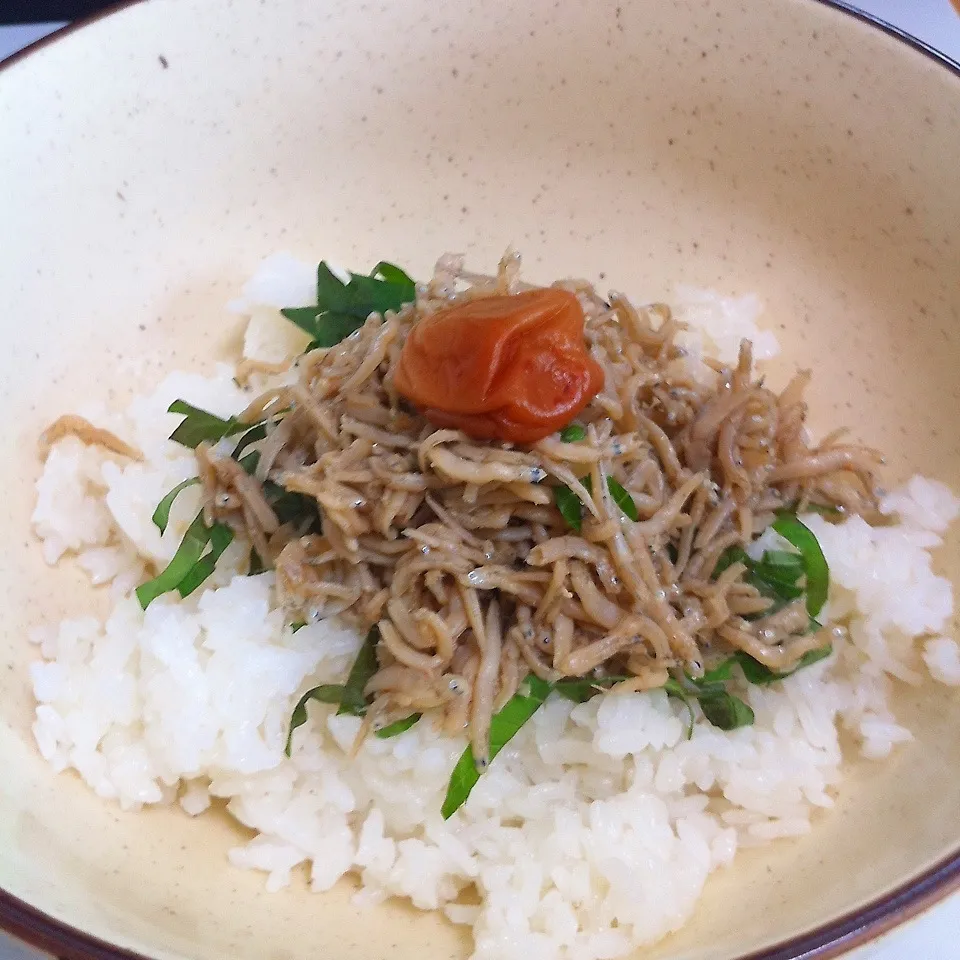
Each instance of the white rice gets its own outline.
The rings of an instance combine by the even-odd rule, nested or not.
[[[674,291],[671,305],[678,315],[691,328],[678,334],[677,342],[696,356],[707,354],[729,364],[736,364],[741,341],[745,338],[752,340],[754,361],[768,360],[779,354],[779,344],[774,333],[758,328],[757,322],[763,311],[762,303],[756,295],[748,294],[741,297],[725,297],[711,291],[679,284]]]
[[[476,959],[495,960],[595,960],[621,956],[676,929],[690,916],[709,873],[732,862],[738,848],[810,832],[821,808],[830,808],[842,772],[841,727],[852,734],[864,756],[880,758],[911,736],[891,709],[898,682],[921,683],[925,676],[960,686],[960,648],[944,631],[954,608],[950,583],[932,572],[930,556],[960,505],[944,485],[917,477],[883,501],[898,523],[873,529],[857,518],[833,526],[816,515],[804,518],[820,540],[832,571],[828,616],[835,627],[835,655],[779,684],[740,690],[757,714],[754,726],[725,733],[701,720],[685,739],[686,709],[659,692],[596,698],[580,706],[552,697],[483,775],[466,805],[447,823],[439,815],[449,775],[464,745],[422,723],[393,740],[368,739],[353,761],[347,755],[360,721],[314,703],[288,760],[283,751],[291,710],[300,692],[319,682],[342,680],[360,641],[358,635],[327,620],[292,633],[273,597],[273,575],[241,576],[243,545],[229,547],[207,589],[183,602],[164,595],[144,613],[131,593],[149,565],[168,562],[197,509],[197,490],[184,491],[162,538],[149,519],[161,496],[195,471],[192,454],[166,439],[179,420],[164,410],[177,396],[226,416],[245,405],[228,367],[221,365],[207,379],[175,373],[122,414],[77,410],[143,449],[146,461],[130,465],[70,438],[57,443],[42,474],[33,521],[49,564],[74,555],[96,584],[109,584],[115,603],[105,623],[88,617],[36,628],[40,659],[30,668],[37,705],[34,732],[42,754],[57,770],[75,769],[97,794],[126,808],[178,802],[189,815],[201,814],[216,796],[257,836],[229,854],[232,864],[264,871],[271,892],[289,884],[294,868],[305,864],[313,890],[328,890],[348,871],[360,876],[359,900],[370,905],[394,895],[473,927]],[[269,259],[233,307],[250,316],[246,354],[273,361],[303,348],[299,334],[279,317],[277,306],[311,302],[314,268],[282,255]],[[684,318],[697,327],[687,344],[729,355],[735,340],[748,335],[770,356],[777,342],[755,326],[760,304],[686,291]]]

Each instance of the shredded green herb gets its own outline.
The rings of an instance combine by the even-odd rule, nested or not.
[[[799,550],[802,557],[806,581],[805,589],[807,610],[811,618],[815,618],[825,604],[829,588],[829,568],[818,541],[812,531],[807,527],[794,515],[782,512],[772,524],[775,531]]]
[[[782,563],[770,562],[771,552],[765,553],[760,561],[753,561],[741,547],[731,547],[721,555],[714,572],[714,579],[735,562],[743,563],[747,569],[746,581],[751,584],[765,597],[773,602],[771,606],[761,614],[753,615],[753,619],[773,612],[803,595],[803,588],[797,583],[803,574],[802,559],[799,554],[795,555],[800,561],[800,567],[795,567]]]
[[[492,719],[490,727],[490,762],[494,759],[502,749],[540,707],[551,691],[551,685],[532,674],[526,678],[519,690]],[[479,779],[480,773],[477,768],[472,749],[469,745],[460,758],[452,774],[441,811],[443,818],[448,820],[466,800]]]
[[[304,352],[310,352],[316,349],[325,349],[336,345],[362,326],[364,321],[347,314],[333,312],[317,313],[315,308],[306,308],[302,309],[283,309],[282,314],[292,320],[311,334],[312,340]],[[312,318],[307,322],[306,313],[312,314]]]
[[[572,443],[582,441],[586,436],[586,430],[581,424],[571,424],[560,431],[560,437],[563,442]]]
[[[805,569],[804,561],[801,554],[793,552],[773,550],[764,552],[759,563],[769,575],[776,577],[781,576],[787,578],[789,582],[794,583],[796,578],[803,574]]]
[[[251,424],[243,423],[233,417],[225,420],[209,412],[196,407],[179,398],[173,402],[167,410],[171,413],[183,414],[185,418],[171,435],[170,439],[192,449],[205,441],[213,443],[227,436],[239,433],[249,428]]]
[[[243,453],[249,446],[266,438],[266,423],[260,423],[248,430],[239,440],[231,456],[236,460],[240,461]]]
[[[826,658],[833,652],[832,645],[828,644],[823,647],[808,651],[797,662],[792,669],[785,671],[775,671],[751,657],[743,651],[739,651],[730,658],[740,666],[747,681],[755,685],[767,685],[790,676],[800,670]]]
[[[693,700],[690,693],[687,688],[674,678],[670,678],[665,683],[663,689],[667,692],[668,696],[682,701],[686,707],[688,712],[688,720],[686,732],[686,740],[692,739],[696,716],[693,707]]]
[[[386,726],[380,729],[376,732],[376,736],[380,739],[389,739],[399,735],[413,727],[420,720],[422,715],[418,712],[411,715]]]
[[[138,588],[137,594],[144,609],[159,595],[177,589],[184,598],[194,591],[214,572],[217,562],[234,538],[233,530],[225,524],[215,523],[208,529],[200,515],[192,523],[171,563],[157,577]],[[216,442],[228,436],[243,432],[231,455],[251,476],[256,470],[260,455],[258,450],[247,452],[250,447],[266,438],[267,420],[248,425],[233,417],[226,420],[179,399],[168,408],[169,412],[183,414],[185,418],[169,438],[193,449],[201,442]],[[292,524],[301,536],[321,530],[319,507],[315,499],[299,492],[289,492],[268,480],[262,490],[281,524]],[[161,500],[151,518],[162,534],[166,530],[174,501],[184,489],[199,482],[199,478],[191,478],[178,485]],[[264,571],[264,559],[251,549],[248,573],[253,576]],[[267,418],[274,421],[287,411],[282,411]]]
[[[634,522],[639,521],[639,514],[638,509],[633,499],[623,486],[612,476],[607,476],[607,487],[613,499],[624,515]]]
[[[751,725],[754,721],[753,711],[745,702],[725,689],[724,684],[730,678],[733,658],[706,673],[700,680],[686,679],[682,681],[675,678],[669,679],[664,687],[669,696],[683,700],[689,712],[689,721],[687,729],[687,740],[692,737],[695,720],[693,701],[699,702],[704,718],[713,725],[724,730],[731,730],[743,726]]]
[[[291,757],[292,738],[296,729],[305,724],[308,718],[307,709],[307,703],[311,700],[329,704],[338,704],[342,702],[344,687],[338,684],[323,684],[308,690],[299,700],[292,713],[285,749],[286,756]]]
[[[579,533],[582,526],[582,505],[580,500],[577,496],[569,487],[560,485],[553,488],[555,502],[564,520],[570,528]]]
[[[298,531],[301,536],[314,532],[319,532],[321,528],[319,506],[316,500],[308,495],[295,491],[289,492],[271,481],[267,481],[262,485],[265,498],[272,508],[280,524],[292,524]]]
[[[715,566],[712,576],[713,579],[716,579],[731,566],[735,563],[744,563],[749,573],[752,566],[752,561],[743,549],[739,546],[730,547],[721,554]]]
[[[695,681],[701,687],[724,683],[731,678],[733,668],[736,662],[736,656],[731,656],[710,669],[705,671],[702,677]]]
[[[224,524],[216,523],[210,528],[209,549],[193,566],[176,587],[182,598],[187,597],[199,587],[214,572],[216,564],[223,553],[233,540],[234,536],[233,530]]]
[[[582,703],[603,692],[610,687],[630,678],[626,676],[608,676],[599,678],[590,677],[574,678],[565,678],[554,683],[553,688],[558,694],[575,703]]]
[[[365,687],[377,669],[376,647],[379,639],[379,630],[374,626],[368,633],[360,649],[344,684],[322,684],[304,693],[292,712],[285,751],[290,756],[293,732],[307,721],[306,704],[311,700],[338,705],[337,715],[365,716],[370,703],[364,693]],[[422,714],[416,713],[379,730],[376,735],[383,740],[398,735],[413,726],[420,718]],[[300,622],[292,625],[293,633],[306,625]]]
[[[360,649],[344,684],[322,684],[307,691],[298,702],[292,713],[286,746],[286,752],[289,757],[293,732],[307,721],[306,704],[311,700],[338,705],[337,715],[352,715],[360,717],[365,715],[369,705],[364,693],[364,688],[377,669],[376,648],[379,637],[379,630],[374,626],[368,633]],[[389,726],[394,727],[409,721],[407,729],[415,723],[415,719],[410,717]],[[302,622],[291,625],[294,632],[306,625]],[[391,736],[403,731],[398,729]],[[383,729],[377,734],[383,737]]]
[[[163,535],[169,522],[169,517],[172,506],[178,495],[184,490],[200,482],[198,477],[194,477],[183,481],[173,488],[159,503],[151,518],[153,523]]]
[[[380,261],[371,272],[370,276],[398,286],[402,289],[403,302],[413,302],[416,294],[416,285],[414,280],[401,268],[391,263],[384,261]]]
[[[746,581],[756,587],[761,594],[772,601],[772,605],[764,612],[753,617],[768,615],[805,594],[807,611],[811,619],[811,627],[818,630],[819,626],[814,619],[825,603],[829,588],[829,568],[815,535],[794,514],[780,513],[773,524],[773,529],[796,548],[798,552],[779,550],[765,551],[760,560],[755,561],[740,547],[731,547],[721,555],[713,574],[714,579],[735,562],[743,563],[747,569]]]
[[[565,522],[576,532],[580,532],[582,527],[583,505],[579,497],[567,486],[559,485],[553,488],[555,501]],[[612,476],[607,476],[607,487],[611,496],[624,515],[634,522],[639,521],[639,512],[633,499],[626,489]],[[579,479],[587,491],[592,493],[592,477],[588,475]]]
[[[746,581],[756,587],[761,594],[774,602],[770,608],[757,616],[763,616],[805,595],[811,630],[821,629],[815,618],[825,603],[829,588],[829,568],[815,535],[793,514],[781,513],[772,525],[775,531],[799,551],[767,550],[758,561],[753,560],[739,547],[730,548],[721,556],[714,571],[714,578],[734,563],[741,562],[747,567]],[[701,685],[725,681],[730,678],[733,667],[739,665],[747,682],[756,685],[766,685],[783,679],[802,669],[828,657],[832,652],[832,646],[828,644],[804,654],[790,671],[774,671],[742,651],[738,651],[712,668],[696,683]],[[741,719],[747,715],[741,710],[739,714]],[[723,707],[729,713],[729,704]]]
[[[206,526],[201,512],[190,525],[178,549],[168,565],[158,576],[137,588],[136,593],[142,609],[146,610],[150,603],[160,595],[185,586],[184,596],[201,583],[212,571],[216,561],[233,538],[233,532],[225,525],[215,524],[211,527]],[[212,564],[200,561],[209,542],[212,546],[208,556],[216,555]]]
[[[774,529],[798,549],[796,553],[784,550],[766,551],[759,560],[754,560],[740,547],[730,548],[721,556],[714,571],[714,578],[735,563],[742,563],[747,569],[746,580],[774,603],[764,615],[806,594],[812,629],[820,627],[813,618],[825,601],[829,581],[827,566],[815,537],[796,517],[783,513],[774,524]],[[791,670],[783,672],[773,671],[741,650],[715,664],[698,679],[687,677],[682,680],[671,678],[664,687],[669,695],[683,699],[692,712],[692,700],[698,700],[705,719],[721,729],[732,730],[754,723],[754,714],[749,705],[726,689],[725,684],[732,678],[734,667],[739,666],[748,682],[755,685],[764,685],[775,682],[830,655],[832,648],[828,645],[806,653]]]
[[[344,685],[343,692],[338,715],[364,716],[369,705],[364,692],[366,685],[378,669],[376,654],[376,648],[379,638],[379,630],[374,626],[368,633],[360,649]]]
[[[701,693],[698,699],[705,718],[713,725],[723,730],[727,731],[754,724],[755,716],[753,710],[741,699],[725,691],[717,692]]]
[[[312,337],[307,350],[332,347],[361,327],[372,312],[383,314],[388,310],[399,311],[405,303],[413,302],[416,295],[415,283],[402,269],[391,263],[380,261],[369,276],[351,273],[349,281],[345,284],[330,269],[326,262],[319,263],[317,273],[317,304],[311,307],[285,308],[280,312]]]

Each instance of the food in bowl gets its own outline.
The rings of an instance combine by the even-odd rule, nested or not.
[[[880,759],[912,734],[895,720],[896,683],[960,683],[960,650],[944,632],[953,607],[951,584],[933,572],[931,554],[960,506],[943,484],[917,477],[889,494],[878,489],[879,455],[833,432],[814,445],[805,431],[807,371],[776,392],[754,373],[754,357],[773,354],[776,340],[756,327],[756,304],[688,290],[678,311],[600,294],[585,280],[530,287],[519,278],[519,258],[508,252],[492,277],[467,272],[462,258],[446,255],[423,285],[386,261],[365,276],[278,256],[266,262],[234,308],[248,316],[243,358],[203,376],[175,373],[124,411],[77,410],[47,431],[34,525],[51,564],[69,553],[114,596],[110,615],[37,628],[42,660],[33,667],[37,744],[57,769],[73,768],[102,796],[128,807],[174,802],[196,816],[218,801],[256,835],[230,852],[233,863],[265,871],[275,891],[303,864],[316,891],[356,873],[362,903],[397,895],[473,928],[476,957],[615,957],[667,934],[689,917],[710,871],[731,863],[738,848],[808,832],[842,776],[844,749]]]

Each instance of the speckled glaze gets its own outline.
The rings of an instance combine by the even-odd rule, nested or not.
[[[478,267],[492,265],[508,243],[521,249],[534,279],[577,273],[640,298],[664,298],[678,281],[761,295],[787,357],[770,375],[780,382],[796,365],[815,367],[814,424],[849,423],[861,439],[889,451],[891,480],[920,470],[960,487],[960,177],[960,78],[866,24],[811,0],[681,0],[668,4],[586,0],[505,4],[496,0],[384,3],[231,0],[151,0],[119,11],[32,53],[0,73],[0,219],[6,240],[0,264],[4,348],[0,356],[4,550],[0,552],[0,885],[8,894],[94,937],[150,957],[255,960],[464,958],[470,943],[458,928],[392,903],[367,913],[351,905],[349,884],[315,897],[300,884],[280,895],[265,895],[261,876],[229,869],[224,855],[239,833],[224,817],[189,818],[168,809],[128,815],[99,800],[71,775],[55,777],[39,758],[30,735],[28,626],[99,604],[75,569],[45,569],[29,532],[37,432],[77,397],[121,398],[173,367],[196,367],[236,349],[239,328],[222,306],[263,255],[278,249],[360,265],[394,258],[422,276],[441,250],[464,250]],[[957,881],[958,869],[945,864],[960,849],[960,695],[945,689],[899,690],[898,712],[918,736],[885,764],[853,763],[834,810],[818,817],[811,836],[740,855],[734,868],[715,876],[689,925],[643,957],[685,960],[836,955],[866,926],[886,926]],[[8,896],[0,905],[8,922],[66,955],[116,957],[107,947],[68,945],[31,913],[16,913]],[[955,538],[941,560],[957,583],[960,559]],[[929,870],[927,887],[876,903]]]

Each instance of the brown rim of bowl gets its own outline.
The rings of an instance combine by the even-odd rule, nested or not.
[[[960,848],[916,877],[868,904],[803,934],[745,956],[739,960],[829,960],[879,937],[923,912],[960,888]],[[34,947],[51,953],[64,960],[150,960],[143,955],[110,944],[54,918],[0,889],[0,927]],[[842,0],[815,0],[820,3],[882,31],[930,58],[960,79],[960,63],[897,27]],[[0,62],[2,70],[71,33],[144,1],[121,0],[92,15],[78,20],[29,45]]]

